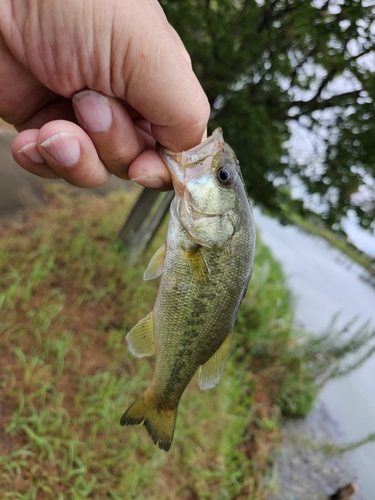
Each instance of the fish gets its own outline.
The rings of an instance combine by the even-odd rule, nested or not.
[[[151,383],[142,396],[127,409],[120,420],[121,425],[135,425],[143,423],[152,440],[160,449],[168,451],[172,443],[180,398],[194,375],[199,370],[198,382],[201,390],[210,389],[219,383],[227,360],[234,324],[241,303],[248,287],[252,271],[255,249],[255,228],[251,205],[245,188],[238,161],[232,149],[224,141],[222,130],[218,127],[212,135],[199,145],[189,150],[177,153],[158,145],[158,150],[171,175],[175,196],[171,203],[166,242],[153,256],[144,274],[145,281],[162,276],[153,311],[135,325],[126,336],[129,349],[136,357],[156,356],[154,372]]]

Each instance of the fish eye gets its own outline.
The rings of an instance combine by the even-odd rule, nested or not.
[[[228,185],[232,183],[233,177],[228,169],[224,168],[220,168],[217,172],[217,178],[220,184],[224,185]]]

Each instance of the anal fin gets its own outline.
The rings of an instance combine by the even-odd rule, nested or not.
[[[130,350],[134,356],[139,357],[143,357],[150,356],[155,354],[154,335],[154,330],[153,311],[144,318],[137,323],[129,332],[126,336],[126,339]]]
[[[218,384],[220,380],[224,370],[227,358],[228,358],[229,349],[233,331],[231,329],[227,336],[221,345],[217,350],[211,357],[207,362],[200,366],[199,372],[199,376],[198,380],[200,389],[205,390],[212,388]]]

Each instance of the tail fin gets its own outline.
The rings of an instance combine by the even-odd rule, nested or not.
[[[173,438],[177,414],[177,407],[174,409],[160,409],[146,402],[145,397],[144,396],[134,402],[123,415],[120,421],[121,425],[136,425],[143,422],[155,445],[167,452],[170,448]]]

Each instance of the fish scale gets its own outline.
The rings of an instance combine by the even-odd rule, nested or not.
[[[121,418],[122,425],[135,425],[143,422],[155,444],[165,450],[169,449],[172,442],[179,401],[190,380],[199,368],[199,384],[202,389],[209,389],[219,383],[227,357],[234,322],[251,276],[255,247],[255,228],[250,204],[244,186],[238,163],[232,150],[224,142],[221,131],[217,129],[204,143],[186,152],[176,153],[160,148],[160,153],[170,171],[176,194],[172,203],[166,243],[153,257],[145,273],[145,279],[154,278],[161,274],[161,281],[153,312],[137,324],[126,337],[132,353],[139,357],[156,354],[156,361],[152,382],[142,397],[133,403]]]

